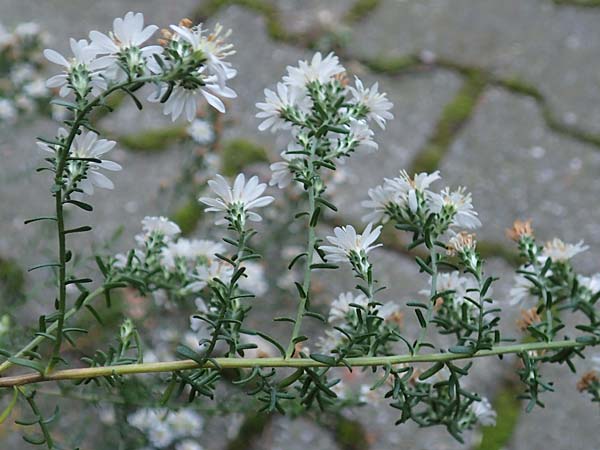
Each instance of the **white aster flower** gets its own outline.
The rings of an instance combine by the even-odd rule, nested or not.
[[[77,40],[70,38],[70,47],[73,55],[69,60],[56,51],[51,49],[45,49],[43,53],[46,58],[51,62],[65,67],[65,71],[46,80],[46,86],[50,88],[60,88],[59,95],[63,97],[67,96],[70,91],[69,83],[77,90],[83,86],[78,85],[83,82],[87,87],[88,80],[77,82],[74,85],[75,80],[71,80],[71,74],[75,71],[87,72],[91,78],[89,85],[91,87],[93,95],[97,95],[107,88],[106,81],[99,75],[97,71],[105,66],[101,60],[96,59],[97,53],[96,49],[90,46],[86,39]],[[81,76],[77,78],[85,78]]]
[[[577,255],[589,249],[589,246],[585,245],[582,240],[575,244],[569,244],[564,242],[558,238],[554,238],[553,240],[545,243],[540,259],[544,261],[548,258],[551,258],[553,262],[565,262]]]
[[[143,231],[146,236],[155,235],[159,235],[170,239],[181,233],[181,231],[178,225],[167,218],[162,216],[159,217],[155,216],[146,216],[142,221],[142,227]]]
[[[600,272],[589,277],[579,275],[577,278],[579,285],[589,290],[593,295],[600,291]]]
[[[224,245],[210,240],[199,240],[195,239],[191,240],[181,238],[174,242],[168,243],[161,253],[161,262],[169,269],[174,269],[178,261],[183,261],[187,266],[188,264],[209,263],[215,259],[215,254],[224,252]]]
[[[353,226],[349,225],[341,227],[335,227],[334,232],[335,236],[328,236],[326,239],[333,245],[320,247],[327,254],[327,258],[332,262],[349,262],[350,257],[364,257],[372,250],[383,244],[372,245],[377,239],[381,232],[381,225],[372,230],[373,224],[369,223],[365,228],[362,234],[357,234]]]
[[[402,314],[400,308],[400,306],[393,302],[386,302],[377,309],[377,315],[382,318],[387,322],[395,322],[399,324],[402,318]]]
[[[208,121],[200,119],[194,119],[186,129],[188,135],[197,143],[201,145],[206,145],[212,143],[215,137],[214,132],[212,125]]]
[[[14,34],[19,37],[28,39],[35,37],[40,34],[41,28],[40,30],[40,25],[34,22],[24,22],[19,24],[15,27]]]
[[[317,339],[316,346],[318,350],[324,353],[329,353],[337,347],[341,341],[339,333],[333,330],[325,330],[325,335],[321,336]]]
[[[114,185],[110,179],[97,170],[102,169],[112,171],[119,171],[123,168],[117,163],[109,160],[104,160],[102,156],[113,148],[117,142],[104,139],[98,139],[98,135],[92,131],[88,131],[86,134],[76,135],[71,148],[71,157],[76,158],[92,158],[101,160],[101,163],[92,162],[70,161],[69,168],[73,173],[77,173],[84,169],[84,178],[77,185],[88,195],[92,195],[94,191],[94,186],[107,189],[113,189]]]
[[[198,200],[208,206],[204,211],[223,213],[226,215],[234,214],[239,214],[253,221],[262,221],[261,216],[251,210],[257,208],[261,208],[266,206],[273,202],[274,198],[270,196],[261,196],[268,185],[261,183],[256,175],[252,177],[246,182],[244,174],[239,174],[235,180],[232,188],[224,177],[217,174],[214,180],[209,180],[208,183],[211,189],[217,196],[217,198],[207,197],[202,197]],[[218,224],[228,223],[224,218],[215,222]]]
[[[432,212],[439,214],[446,211],[452,215],[452,226],[460,227],[469,229],[473,229],[482,225],[477,216],[477,212],[473,209],[471,193],[466,192],[466,187],[460,187],[456,190],[452,192],[447,186],[439,194],[430,192],[429,197],[430,208]]]
[[[484,426],[495,426],[496,424],[497,413],[493,409],[491,404],[487,398],[482,397],[480,401],[475,402],[471,404],[471,410],[474,415],[479,423]]]
[[[378,93],[378,87],[379,87],[377,82],[372,85],[371,88],[364,88],[362,81],[357,77],[355,77],[355,81],[356,87],[349,86],[349,89],[355,101],[361,105],[366,109],[367,113],[366,117],[370,120],[374,120],[382,129],[385,129],[385,124],[386,120],[393,119],[393,115],[389,110],[394,106],[387,98],[385,93]]]
[[[509,293],[510,298],[509,303],[511,305],[516,305],[520,303],[532,295],[532,289],[535,285],[521,274],[516,274],[514,278],[514,284]],[[518,269],[528,271],[532,270],[532,266],[527,265],[521,267]]]
[[[238,284],[241,289],[257,296],[263,296],[268,290],[268,284],[265,278],[265,272],[262,264],[253,261],[243,262],[243,266],[245,269],[244,276],[240,277]]]
[[[298,67],[287,66],[288,75],[284,77],[284,82],[290,86],[304,90],[307,84],[314,82],[327,83],[336,75],[343,73],[345,70],[339,63],[339,58],[330,52],[324,59],[319,51],[313,57],[310,63],[307,61],[299,61]]]
[[[391,179],[385,179],[385,188],[396,194],[398,199],[402,199],[408,204],[409,208],[413,213],[417,211],[418,207],[418,194],[424,198],[429,196],[430,192],[428,189],[431,184],[440,178],[440,172],[436,171],[430,174],[423,172],[415,175],[411,178],[405,170],[402,170],[399,177]]]
[[[230,281],[233,275],[233,269],[227,262],[216,260],[207,265],[199,265],[196,269],[196,274],[192,276],[196,281],[188,285],[186,288],[189,292],[197,292],[203,289],[210,283],[217,279],[226,284]]]
[[[377,186],[374,188],[369,189],[368,194],[370,199],[361,202],[361,206],[365,208],[372,209],[372,211],[361,218],[365,222],[382,223],[386,224],[389,220],[389,215],[386,213],[389,207],[397,202],[398,196],[395,192],[389,189],[386,189],[382,186]]]
[[[277,92],[267,89],[264,90],[265,98],[265,102],[260,102],[256,103],[256,107],[263,111],[257,112],[256,117],[263,120],[257,128],[261,131],[271,128],[271,131],[274,132],[280,129],[287,129],[291,128],[292,124],[284,118],[286,112],[296,107],[299,99],[304,95],[296,88],[288,86],[283,83],[278,83],[276,88]]]
[[[332,302],[329,314],[328,320],[330,323],[344,321],[346,320],[348,313],[354,308],[349,304],[357,304],[366,308],[368,304],[367,296],[360,294],[356,296],[351,292],[347,292],[339,295],[339,297]]]
[[[362,120],[356,120],[351,118],[349,126],[349,139],[357,145],[356,149],[359,151],[362,150],[378,150],[378,145],[373,139],[374,133],[369,127],[366,121]]]
[[[181,409],[171,413],[166,417],[165,422],[171,429],[172,432],[178,437],[198,437],[202,434],[202,430],[204,425],[204,418],[197,413],[189,409]]]

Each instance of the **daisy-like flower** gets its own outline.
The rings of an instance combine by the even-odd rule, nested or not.
[[[269,185],[272,186],[276,185],[278,188],[283,189],[289,185],[293,180],[293,175],[289,167],[289,162],[293,159],[292,155],[288,155],[286,152],[282,152],[281,156],[285,161],[279,161],[271,164],[270,169],[272,172],[271,180],[269,181]]]
[[[288,75],[284,77],[284,82],[290,86],[304,90],[307,84],[314,82],[327,83],[336,75],[343,73],[345,70],[339,63],[338,57],[331,52],[324,59],[319,51],[313,57],[310,63],[307,61],[299,61],[298,67],[287,66]]]
[[[577,279],[580,286],[585,288],[589,290],[593,295],[600,291],[600,272],[589,277],[585,276],[578,276]]]
[[[370,199],[361,202],[361,207],[373,210],[362,217],[363,222],[383,223],[387,223],[390,218],[388,211],[391,206],[397,203],[398,195],[393,191],[389,189],[386,189],[382,186],[377,186],[368,190],[368,195]]]
[[[589,246],[585,245],[582,240],[575,244],[569,244],[564,242],[558,238],[554,238],[554,239],[545,243],[540,259],[544,261],[548,258],[551,258],[553,262],[566,262],[578,254],[583,252],[589,249]]]
[[[63,97],[67,96],[72,88],[81,96],[85,95],[90,87],[93,95],[97,95],[105,89],[107,85],[105,80],[99,75],[98,70],[103,68],[105,65],[101,60],[96,58],[97,54],[97,50],[88,44],[88,41],[84,39],[78,41],[72,38],[70,38],[70,45],[73,55],[69,60],[56,51],[51,49],[45,49],[43,53],[46,58],[51,62],[65,67],[65,71],[46,80],[46,86],[50,88],[60,88],[59,95]]]
[[[365,88],[361,80],[357,77],[355,77],[355,81],[356,87],[349,86],[349,89],[356,103],[358,103],[366,112],[367,119],[375,121],[381,129],[385,129],[385,124],[386,120],[393,119],[393,115],[389,110],[394,106],[387,98],[386,94],[377,92],[379,87],[377,82],[372,85],[371,88]]]
[[[14,105],[10,100],[4,98],[0,98],[0,121],[3,121],[7,122],[12,123],[16,120],[18,111]]]
[[[215,257],[215,253],[221,253],[225,250],[222,244],[209,240],[190,240],[182,238],[175,242],[171,242],[161,251],[161,261],[164,266],[171,270],[175,268],[179,260],[186,264],[210,263]]]
[[[400,307],[395,303],[391,302],[387,302],[380,306],[377,312],[378,316],[383,318],[385,322],[390,322],[394,323],[398,325],[402,322],[403,316],[402,312],[400,311]]]
[[[334,232],[335,236],[328,236],[326,239],[333,245],[320,247],[327,254],[327,258],[332,262],[348,262],[355,258],[364,258],[372,250],[383,245],[381,244],[372,245],[378,238],[383,227],[379,226],[373,229],[373,224],[369,223],[365,228],[362,234],[357,234],[353,226],[349,225],[341,227],[335,227]]]
[[[71,150],[71,158],[90,158],[101,160],[101,163],[85,161],[69,161],[69,170],[72,177],[77,179],[77,185],[88,195],[94,194],[94,186],[107,189],[113,189],[114,185],[110,179],[97,170],[102,169],[112,171],[119,171],[123,168],[115,162],[103,159],[102,156],[113,148],[117,142],[104,139],[98,139],[98,135],[92,131],[88,131],[87,133],[75,136]]]
[[[419,205],[419,201],[418,197],[424,198],[428,197],[431,193],[428,189],[431,184],[440,178],[440,172],[436,171],[430,174],[423,172],[415,175],[411,178],[405,170],[402,170],[399,177],[385,180],[385,188],[390,190],[405,201],[410,209],[413,213],[417,211]]]
[[[366,308],[368,304],[367,296],[360,294],[356,296],[351,292],[347,292],[339,295],[339,297],[332,302],[329,314],[328,321],[331,323],[345,321],[349,312],[354,308],[350,304],[357,304]]]
[[[477,420],[481,425],[486,426],[495,426],[496,424],[497,413],[493,409],[491,404],[487,398],[482,397],[480,401],[475,402],[471,404],[471,410]]]
[[[283,83],[278,83],[276,88],[277,92],[267,89],[264,90],[265,98],[265,102],[260,102],[256,103],[256,107],[263,111],[257,112],[256,117],[263,120],[258,127],[259,131],[263,131],[270,128],[272,132],[282,129],[291,129],[292,123],[285,118],[287,113],[296,107],[298,101],[298,97],[303,95],[296,88],[287,86]]]
[[[142,221],[142,230],[146,236],[155,235],[159,235],[164,237],[170,239],[181,233],[181,231],[178,225],[167,218],[162,216],[159,217],[155,216],[146,216]]]
[[[473,229],[482,225],[477,216],[477,212],[473,209],[471,193],[466,192],[466,187],[461,187],[454,191],[450,191],[448,186],[439,193],[430,193],[429,198],[430,208],[432,212],[439,214],[447,214],[451,219],[451,226]]]
[[[187,133],[197,144],[202,145],[206,145],[211,143],[214,139],[214,131],[212,125],[208,121],[200,119],[194,119],[186,129]]]
[[[204,447],[203,447],[195,441],[188,439],[176,443],[175,450],[204,450]]]
[[[349,138],[352,143],[351,146],[355,145],[357,150],[378,150],[378,144],[373,140],[374,132],[369,127],[366,121],[360,120],[350,119],[349,130]]]
[[[197,280],[186,287],[186,290],[190,292],[199,292],[212,282],[217,279],[224,283],[228,283],[231,279],[233,275],[233,269],[229,264],[219,260],[220,261],[214,261],[208,265],[199,265],[196,269],[196,274],[192,277]]]
[[[244,270],[245,268],[244,275],[238,281],[239,288],[258,296],[262,296],[268,292],[268,283],[265,277],[265,273],[263,265],[259,263],[251,261],[243,263]]]
[[[327,329],[325,332],[325,335],[318,338],[316,344],[317,349],[324,353],[329,353],[333,350],[339,345],[341,340],[339,335],[336,331]]]
[[[511,305],[516,305],[522,303],[526,299],[532,295],[532,289],[534,285],[531,281],[526,278],[521,274],[516,274],[514,278],[514,284],[509,293],[510,298],[509,303]],[[532,269],[532,267],[528,265],[524,266],[520,266],[520,270],[526,270],[528,271]]]
[[[98,61],[106,68],[112,66],[107,74],[108,78],[121,78],[126,75],[116,63],[120,61],[126,64],[132,73],[145,68],[147,58],[162,52],[162,47],[155,45],[141,47],[159,28],[155,25],[144,26],[144,17],[142,13],[135,13],[130,11],[122,18],[115,18],[113,22],[113,30],[106,34],[94,30],[89,33],[91,43],[90,48],[98,54],[105,55]]]
[[[244,222],[246,218],[252,221],[261,221],[262,217],[251,209],[261,208],[266,206],[273,202],[274,198],[270,196],[262,196],[267,186],[266,184],[260,183],[258,177],[254,176],[246,182],[244,174],[239,174],[235,180],[232,188],[224,177],[217,174],[214,180],[209,180],[208,183],[211,189],[217,196],[217,198],[207,197],[202,197],[198,200],[208,206],[204,211],[221,213],[225,214],[226,218],[218,220],[215,224],[223,224],[228,222],[228,220],[239,220]]]

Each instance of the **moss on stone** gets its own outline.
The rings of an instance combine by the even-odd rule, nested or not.
[[[342,416],[338,416],[335,425],[335,438],[337,442],[342,450],[365,450],[369,447],[364,427],[360,422],[346,418]]]
[[[413,70],[422,65],[421,61],[414,55],[408,55],[394,58],[382,57],[375,58],[373,59],[363,60],[362,63],[373,72],[381,73],[389,75],[393,75],[408,71]]]
[[[346,14],[344,20],[348,23],[355,23],[363,19],[375,9],[380,4],[380,0],[357,0],[352,6]]]
[[[237,138],[223,144],[221,152],[221,173],[227,176],[234,176],[241,172],[247,166],[254,163],[265,162],[269,161],[266,149],[248,140],[241,138]]]
[[[521,403],[517,398],[519,393],[517,387],[511,384],[507,386],[501,391],[497,395],[493,402],[493,406],[497,413],[497,421],[496,426],[490,427],[482,427],[482,440],[476,450],[500,450],[506,447],[514,433],[516,427],[521,413]]]
[[[186,131],[185,127],[177,126],[169,127],[149,130],[139,133],[124,135],[117,138],[117,140],[120,144],[128,149],[136,151],[160,151],[165,150],[168,145],[181,139],[186,136]]]
[[[0,291],[2,298],[6,305],[14,304],[24,298],[25,278],[25,272],[14,260],[0,257]]]
[[[180,227],[183,236],[188,235],[194,231],[203,214],[203,208],[197,201],[191,200],[188,203],[178,209],[171,217],[174,222]]]
[[[503,259],[507,262],[514,266],[518,266],[521,262],[520,258],[517,252],[513,250],[513,248],[507,245],[497,242],[488,241],[482,240],[484,241],[478,241],[477,248],[479,252],[483,258],[498,257]]]
[[[553,0],[554,4],[562,6],[567,6],[588,7],[600,7],[600,0]]]

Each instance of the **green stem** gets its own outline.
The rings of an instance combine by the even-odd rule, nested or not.
[[[159,373],[204,368],[222,369],[245,368],[303,368],[330,367],[332,366],[309,358],[214,358],[214,361],[206,361],[201,365],[192,360],[183,360],[162,362],[60,370],[49,374],[30,373],[11,377],[0,378],[0,387],[10,387],[42,382],[65,380],[75,380],[133,374]],[[583,348],[587,346],[595,346],[599,343],[584,343],[573,340],[564,340],[560,341],[524,343],[510,345],[498,346],[488,350],[482,350],[472,354],[444,352],[418,355],[412,354],[386,356],[346,358],[343,362],[338,362],[335,366],[369,367],[404,364],[444,362],[527,352],[534,351],[553,350],[571,348]]]
[[[304,295],[300,298],[291,338],[286,351],[286,358],[292,358],[295,348],[295,340],[300,334],[302,321],[306,310],[306,306],[309,295],[311,284],[311,268],[316,240],[316,234],[315,230],[316,224],[312,225],[312,219],[316,206],[316,199],[314,184],[308,189],[309,213],[309,223],[306,253],[307,253],[306,260],[303,283],[303,287]]]
[[[104,292],[104,287],[100,287],[87,296],[79,307],[73,307],[65,313],[65,320],[67,320],[82,308]],[[39,335],[13,355],[13,358],[18,358],[23,356],[30,351],[31,351],[43,342],[47,337]],[[15,364],[9,359],[0,364],[0,374]],[[47,332],[50,333],[56,330],[58,326],[58,322],[55,322],[48,327]]]
[[[438,273],[437,266],[437,253],[434,245],[430,248],[431,268],[432,271],[431,280],[430,298],[426,315],[426,326],[421,328],[419,335],[414,347],[414,353],[417,354],[426,336],[429,324],[432,319],[436,301],[437,291],[437,277]]]

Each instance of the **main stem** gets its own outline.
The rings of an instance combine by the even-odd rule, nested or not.
[[[430,300],[427,309],[425,326],[421,329],[417,340],[414,347],[414,353],[417,354],[426,336],[427,332],[428,326],[433,316],[433,312],[435,307],[437,291],[437,253],[435,249],[435,244],[433,244],[430,250],[431,266],[432,273],[431,278]]]
[[[0,378],[0,387],[10,387],[42,382],[65,380],[77,380],[120,375],[170,372],[203,368],[221,369],[277,367],[292,368],[307,368],[339,366],[364,367],[370,367],[403,364],[444,362],[519,353],[534,351],[553,350],[571,348],[581,348],[598,345],[597,343],[586,344],[575,340],[564,340],[560,341],[526,343],[498,346],[488,350],[481,350],[472,354],[458,353],[448,353],[415,354],[369,357],[361,357],[347,358],[343,361],[333,365],[329,365],[309,358],[215,358],[202,364],[192,360],[184,360],[161,362],[61,370],[43,375],[36,373],[32,373],[10,377]]]
[[[303,294],[300,298],[291,338],[286,351],[286,358],[292,358],[295,348],[295,340],[300,334],[302,321],[306,310],[307,301],[310,294],[311,280],[311,267],[313,259],[314,249],[316,238],[315,225],[312,224],[312,218],[315,211],[316,204],[315,199],[316,198],[314,184],[308,189],[309,215],[308,233],[306,253],[307,253],[306,260],[303,283]]]

